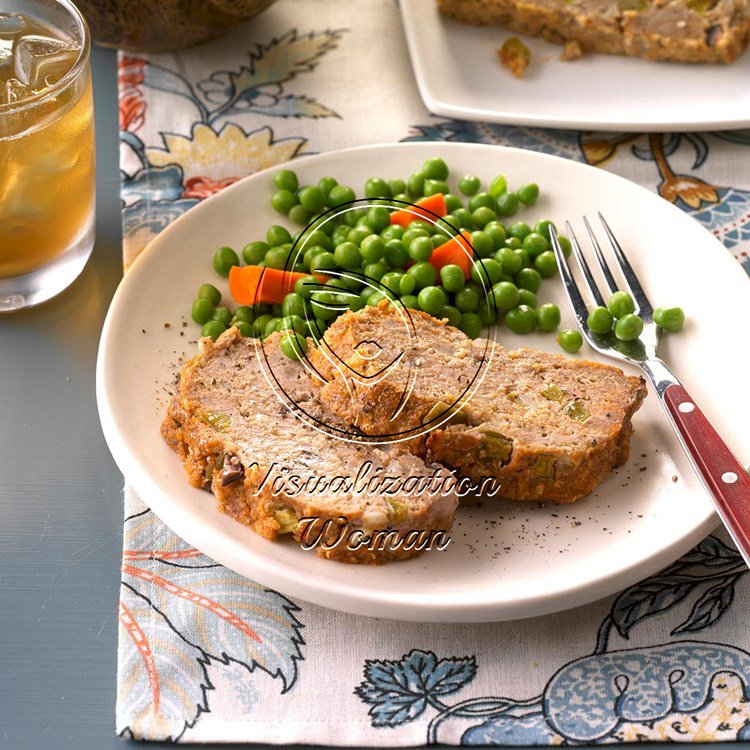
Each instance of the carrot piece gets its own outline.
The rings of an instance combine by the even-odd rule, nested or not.
[[[460,266],[466,279],[470,278],[473,254],[472,248],[470,242],[470,232],[464,231],[458,235],[448,240],[434,249],[429,261],[435,268],[439,272],[443,266],[454,264]]]
[[[444,194],[439,193],[421,199],[417,201],[414,208],[409,210],[400,210],[393,213],[390,218],[391,224],[396,224],[406,227],[411,221],[423,217],[427,219],[434,219],[436,214],[441,217],[447,215],[447,211]]]
[[[231,295],[238,304],[251,305],[260,303],[277,304],[283,303],[285,296],[294,291],[295,283],[307,274],[252,265],[243,267],[234,266],[230,269],[229,280],[229,286]]]

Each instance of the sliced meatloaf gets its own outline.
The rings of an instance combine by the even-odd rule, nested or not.
[[[618,368],[527,349],[509,350],[486,340],[473,341],[456,329],[419,312],[411,311],[412,327],[408,327],[394,308],[382,302],[381,306],[342,316],[325,332],[325,347],[313,353],[312,360],[325,382],[318,385],[320,398],[335,414],[368,434],[382,435],[428,427],[427,434],[406,444],[419,455],[445,464],[477,482],[492,476],[500,483],[500,495],[515,500],[573,501],[591,492],[616,467],[627,461],[632,417],[647,393],[644,379],[626,375]],[[358,343],[381,347],[381,356],[375,358]],[[394,362],[386,377],[371,378],[384,364]],[[480,381],[474,393],[466,388],[473,378]],[[333,366],[342,361],[347,367]]]
[[[269,369],[290,398],[292,405],[285,405],[270,386],[261,366],[254,339],[243,339],[235,328],[228,330],[214,343],[208,338],[201,339],[199,354],[185,366],[162,428],[163,436],[183,461],[192,485],[213,491],[220,509],[271,541],[288,532],[299,542],[312,542],[320,533],[330,550],[319,544],[314,549],[322,556],[341,561],[376,564],[417,555],[420,544],[407,545],[409,531],[421,532],[420,543],[430,532],[451,530],[457,501],[454,493],[442,490],[431,494],[411,485],[407,491],[396,492],[397,484],[369,483],[365,480],[378,475],[402,480],[409,477],[445,477],[449,474],[441,467],[427,466],[421,458],[385,447],[357,444],[333,437],[304,423],[292,411],[298,407],[322,417],[322,406],[312,398],[311,380],[302,366],[282,355],[277,334],[263,343]],[[366,462],[372,462],[370,471],[356,487],[352,483]],[[387,540],[377,531],[396,531]],[[353,480],[348,485],[337,477]],[[356,531],[353,545],[349,534]],[[403,540],[397,549],[395,539]],[[324,487],[322,480],[333,481]]]
[[[474,24],[500,24],[516,32],[541,37],[558,44],[576,42],[583,51],[634,56],[657,61],[669,60],[682,62],[729,63],[736,59],[746,47],[750,38],[750,5],[747,0],[437,0],[440,10],[454,20]]]

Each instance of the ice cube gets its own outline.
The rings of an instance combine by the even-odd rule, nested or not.
[[[4,82],[0,82],[0,105],[7,104],[12,104],[22,100],[33,95],[33,91],[15,78],[11,78]]]
[[[25,19],[21,16],[16,14],[0,13],[0,39],[12,39],[21,34],[26,25]]]
[[[37,35],[27,35],[16,39],[14,47],[15,67],[15,77],[25,85],[37,92],[54,83],[67,73],[76,61],[80,49],[69,43],[54,38]]]

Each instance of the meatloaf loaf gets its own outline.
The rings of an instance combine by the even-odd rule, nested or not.
[[[313,541],[320,532],[330,549],[319,543],[315,548],[319,555],[340,561],[377,564],[418,555],[420,546],[385,544],[382,536],[372,544],[349,545],[349,532],[358,530],[358,542],[380,531],[394,531],[403,542],[411,530],[426,534],[451,528],[458,499],[451,491],[394,493],[393,484],[344,487],[341,482],[330,485],[330,491],[319,492],[316,480],[354,477],[367,462],[372,462],[370,477],[379,473],[394,478],[448,476],[444,468],[427,466],[421,458],[386,447],[357,444],[332,437],[302,422],[274,393],[265,376],[256,352],[257,341],[242,338],[234,327],[214,341],[202,338],[198,355],[185,366],[162,428],[162,435],[183,460],[191,485],[213,491],[220,509],[271,541],[281,534],[292,534],[297,541]],[[270,369],[293,403],[311,413],[323,408],[312,399],[311,381],[303,367],[282,355],[276,333],[262,344]],[[315,518],[315,522],[298,523],[303,518]],[[283,485],[272,481],[285,475]]]
[[[576,42],[583,51],[634,56],[659,61],[731,63],[744,51],[750,38],[750,3],[746,0],[437,0],[441,12],[454,20],[474,24],[501,24],[515,32],[542,37],[551,42],[562,44]]]
[[[404,326],[400,313],[383,301],[380,306],[341,316],[324,334],[325,347],[313,352],[312,361],[326,382],[318,385],[320,397],[333,413],[370,435],[418,434],[422,425],[434,425],[426,434],[406,444],[426,459],[439,461],[478,482],[489,476],[498,480],[501,496],[517,500],[573,501],[591,492],[616,467],[627,461],[632,417],[646,396],[645,381],[610,366],[527,349],[509,350],[486,340],[471,340],[460,331],[423,313],[411,311],[412,327]],[[361,341],[382,349],[378,358],[362,350]],[[383,363],[394,363],[386,376],[371,377],[382,369]],[[480,381],[474,392],[466,385]]]

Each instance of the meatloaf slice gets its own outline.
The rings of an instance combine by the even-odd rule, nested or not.
[[[635,56],[651,60],[705,63],[730,63],[744,51],[750,38],[750,5],[747,0],[437,0],[441,12],[454,20],[474,24],[500,24],[516,32],[541,37],[558,44],[577,42],[584,51]]]
[[[456,329],[421,313],[412,311],[413,331],[406,330],[397,311],[383,302],[379,307],[343,315],[325,333],[326,347],[314,352],[312,360],[326,382],[318,385],[320,398],[335,414],[369,434],[385,435],[399,430],[434,424],[425,437],[406,444],[426,459],[440,461],[477,482],[492,476],[500,483],[500,495],[515,500],[573,501],[591,492],[616,467],[627,461],[632,417],[647,394],[643,378],[627,376],[618,368],[527,349],[509,350],[486,340],[473,341]],[[361,341],[375,341],[383,350],[382,358],[362,358]],[[372,384],[371,377],[384,362],[398,361],[387,376]],[[480,381],[473,395],[464,388],[473,377]],[[403,409],[396,409],[406,389],[409,394]],[[332,367],[331,361],[344,361],[350,368]]]
[[[433,493],[412,489],[397,493],[397,484],[368,484],[367,479],[380,475],[397,479],[447,477],[444,467],[427,466],[421,458],[385,447],[346,442],[305,424],[277,397],[266,378],[256,348],[260,342],[242,338],[236,328],[228,330],[214,342],[204,337],[200,342],[199,354],[184,367],[161,433],[183,460],[191,485],[212,490],[220,509],[271,541],[281,534],[291,533],[297,541],[312,541],[321,531],[331,550],[317,545],[317,554],[340,561],[377,564],[418,555],[420,544],[395,546],[376,531],[394,531],[404,543],[410,531],[422,532],[421,540],[431,532],[451,530],[457,501],[454,493],[445,491]],[[270,369],[294,404],[322,417],[323,407],[313,399],[311,381],[303,367],[282,355],[277,334],[262,344]],[[347,485],[336,477],[354,479],[369,460],[371,469],[358,486]],[[349,533],[361,532],[355,541],[372,539],[372,544],[347,544]],[[297,523],[302,518],[316,518],[315,522]],[[326,490],[320,482],[333,480]]]

